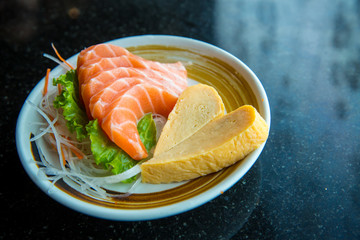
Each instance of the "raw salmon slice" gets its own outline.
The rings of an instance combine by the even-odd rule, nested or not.
[[[187,72],[184,66],[180,62],[174,63],[161,63],[144,59],[131,53],[124,48],[109,44],[100,44],[87,48],[79,53],[77,70],[80,95],[90,119],[94,118],[98,120],[102,128],[112,141],[125,151],[134,159],[139,160],[147,156],[147,153],[137,131],[137,123],[145,114],[150,112],[167,116],[175,105],[178,97],[187,86]]]
[[[100,72],[98,75],[88,81],[83,83],[80,87],[80,94],[84,103],[84,105],[89,116],[90,116],[89,106],[90,100],[93,96],[111,84],[115,81],[122,78],[137,77],[142,78],[145,74],[140,71],[138,71],[134,69],[128,68],[123,68],[119,67],[121,68],[117,68],[107,71]]]
[[[79,54],[77,66],[78,68],[78,76],[80,85],[82,84],[82,80],[86,77],[90,77],[103,70],[106,70],[118,67],[123,67],[144,68],[151,69],[163,72],[167,72],[167,74],[172,74],[176,76],[178,75],[186,78],[187,72],[184,66],[180,62],[174,63],[161,63],[144,59],[131,53],[125,49],[120,47],[109,44],[100,44],[95,46],[90,47],[84,50]],[[181,82],[182,77],[179,79]]]
[[[187,75],[186,70],[180,62],[176,63],[168,64],[164,64],[156,62],[146,60],[134,55],[124,55],[117,57],[96,59],[92,64],[84,64],[78,68],[78,77],[81,81],[79,81],[80,85],[84,82],[93,77],[100,72],[103,71],[109,70],[120,67],[125,67],[150,69],[162,72],[166,72],[169,75],[173,75],[173,77],[179,77],[180,82],[185,82],[181,80]]]
[[[81,84],[89,79],[90,79],[99,73],[103,71],[110,70],[119,67],[131,67],[132,65],[128,60],[128,56],[124,55],[123,56],[112,58],[103,58],[99,59],[95,62],[93,64],[87,65],[83,65],[79,68],[78,69],[78,78],[82,81],[78,83]]]
[[[101,72],[97,75],[86,82],[83,82],[80,88],[80,92],[84,105],[89,116],[90,117],[90,111],[89,107],[90,99],[96,94],[111,84],[115,81],[122,78],[132,78],[130,77],[142,78],[143,80],[155,85],[161,85],[169,91],[178,96],[187,86],[182,82],[178,81],[179,76],[176,76],[167,72],[163,72],[146,69],[136,68],[120,67],[110,70]],[[91,117],[95,118],[95,116],[91,116]]]
[[[89,105],[89,109],[91,114],[94,119],[98,119],[100,123],[108,111],[109,108],[112,109],[112,104],[114,100],[120,98],[128,90],[137,84],[144,83],[143,79],[133,77],[135,78],[121,78],[115,81],[108,86],[103,89],[92,97],[91,97]]]
[[[136,85],[126,92],[118,101],[114,107],[103,120],[101,125],[103,129],[112,141],[116,143],[119,147],[129,154],[134,159],[139,160],[148,156],[147,152],[140,139],[137,129],[137,122],[147,113],[156,113],[167,117],[170,112],[173,108],[176,102],[178,97],[159,87],[150,85],[145,83]]]
[[[99,59],[103,58],[107,58],[116,57],[124,55],[129,55],[130,53],[129,51],[124,48],[120,47],[110,44],[97,44],[99,45],[94,45],[85,49],[81,51],[78,57],[77,65],[77,69],[78,68],[85,64],[85,66],[94,62]]]

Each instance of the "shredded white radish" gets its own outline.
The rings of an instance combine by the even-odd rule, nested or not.
[[[160,139],[159,138],[163,128],[167,120],[165,117],[159,114],[153,114],[153,118],[156,126],[157,132],[156,140]]]
[[[56,142],[56,146],[59,156],[60,162],[64,162],[66,160],[63,158],[63,154],[61,152],[61,144],[59,140],[59,135],[56,130],[54,125],[47,115],[39,108],[34,104],[29,101],[26,102],[35,109],[47,122],[52,130],[52,132],[55,138]],[[61,166],[62,167],[64,171],[65,169],[62,163]]]
[[[109,196],[116,198],[122,198],[130,196],[134,191],[138,185],[141,181],[142,177],[141,179],[141,174],[138,174],[138,176],[136,180],[136,181],[133,182],[131,187],[129,188],[128,192],[127,192],[123,194],[112,194]]]
[[[139,164],[120,174],[113,175],[108,171],[96,165],[89,149],[90,142],[82,143],[68,139],[71,134],[69,133],[64,125],[56,124],[63,118],[61,114],[57,112],[56,116],[52,122],[45,112],[33,103],[29,101],[26,102],[32,107],[46,120],[48,127],[39,129],[42,130],[35,137],[31,138],[31,141],[37,141],[42,138],[46,138],[46,141],[52,145],[56,146],[58,155],[58,159],[49,158],[47,159],[42,149],[37,144],[41,162],[41,166],[38,173],[39,177],[53,181],[48,191],[51,193],[53,187],[57,180],[63,179],[69,186],[74,188],[83,194],[90,195],[102,198],[115,197],[125,197],[130,195],[133,191],[135,185],[134,183],[127,193],[116,195],[107,193],[107,191],[102,187],[107,184],[117,183],[137,175],[140,174],[141,170]],[[82,156],[82,160],[73,156],[71,150],[74,150]],[[43,101],[40,104],[45,111],[48,107]],[[63,163],[66,158],[67,165],[65,167]],[[135,183],[139,183],[138,179]]]
[[[139,174],[141,170],[138,164],[122,174],[114,175],[108,170],[106,170],[96,165],[90,150],[90,141],[88,140],[80,143],[71,139],[76,139],[74,135],[69,132],[66,126],[66,121],[58,109],[55,109],[52,103],[58,91],[49,91],[41,100],[38,106],[30,101],[26,101],[32,108],[42,116],[46,123],[42,122],[32,123],[39,126],[39,131],[29,141],[36,141],[41,162],[38,164],[40,168],[38,174],[40,178],[46,179],[52,182],[48,190],[51,194],[54,185],[58,180],[63,179],[69,186],[73,187],[80,192],[87,195],[95,196],[101,198],[106,198],[111,197],[103,187],[104,184],[117,183]],[[54,146],[57,152],[57,158],[47,157],[41,147],[45,145],[43,139],[47,143]],[[80,159],[73,154],[74,151],[83,158]],[[122,196],[129,196],[128,192]]]
[[[143,161],[141,161],[135,166],[120,174],[114,175],[108,170],[96,165],[90,149],[90,142],[88,139],[81,142],[76,141],[76,136],[68,131],[66,126],[66,122],[60,110],[53,107],[53,102],[58,93],[57,89],[51,88],[41,99],[39,104],[37,105],[29,101],[25,101],[44,118],[45,122],[36,122],[32,123],[39,127],[39,131],[29,140],[35,142],[40,156],[40,162],[35,162],[39,166],[38,177],[52,182],[48,190],[50,194],[53,190],[56,182],[61,179],[71,187],[83,194],[93,197],[97,197],[102,199],[111,198],[122,198],[130,196],[135,190],[141,181],[141,170],[140,166]],[[117,194],[111,193],[106,190],[106,185],[120,182],[136,176],[137,178],[131,185],[127,192]],[[158,113],[153,115],[157,130],[157,140],[167,120],[167,119]],[[71,68],[57,58],[45,53],[43,56],[57,63],[67,71]],[[45,144],[52,145],[56,150],[56,157],[49,156],[49,148]]]
[[[56,58],[48,54],[44,53],[43,56],[57,63],[61,66],[68,71],[72,69],[71,68]]]
[[[31,138],[30,141],[37,141],[35,140],[39,139],[47,133],[50,133],[51,131],[51,127],[49,124],[48,127],[44,129],[40,129],[43,130],[37,135]],[[57,120],[58,119],[56,116],[52,122],[53,125]]]

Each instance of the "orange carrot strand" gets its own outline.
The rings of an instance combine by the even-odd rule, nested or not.
[[[57,84],[58,94],[61,94],[62,91],[61,84]]]
[[[65,167],[66,163],[65,156],[62,145],[61,148],[61,153],[63,160],[63,164]]]
[[[61,56],[58,52],[53,43],[52,44],[51,43],[52,47],[56,54],[59,59],[72,69],[74,69],[74,67],[70,64],[63,58]]]
[[[78,152],[76,152],[78,151],[72,148],[70,148],[70,149],[75,156],[80,159],[83,159],[83,155],[82,155]]]
[[[71,151],[77,158],[82,159],[83,159],[83,155],[80,155],[82,154],[78,152],[80,151],[81,152],[80,150],[75,149],[74,150],[75,146],[73,144],[69,143],[67,144],[69,144],[74,147],[74,148],[70,147],[69,148]],[[67,137],[68,140],[71,140],[69,139],[71,138]]]
[[[47,94],[48,90],[49,75],[51,70],[52,69],[48,68],[46,74],[44,87],[43,92],[43,96],[45,96]]]

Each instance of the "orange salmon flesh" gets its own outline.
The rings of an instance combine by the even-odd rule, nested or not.
[[[187,71],[181,62],[173,63],[161,63],[144,59],[131,53],[124,48],[110,44],[100,44],[89,47],[79,53],[77,64],[77,71],[79,86],[80,96],[84,104],[87,114],[90,119],[98,119],[102,129],[113,142],[131,156],[134,160],[141,160],[149,155],[140,139],[137,129],[137,122],[147,113],[160,114],[166,118],[173,108],[179,96],[187,86]]]

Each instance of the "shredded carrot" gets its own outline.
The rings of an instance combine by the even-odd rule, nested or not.
[[[83,159],[83,155],[82,155],[76,150],[70,147],[69,148],[71,151],[77,158],[82,159]],[[61,152],[63,160],[63,163],[65,166],[66,162],[65,157],[63,149],[63,147],[67,147],[65,145],[61,144]],[[53,133],[50,133],[50,135],[54,140],[55,138],[55,137]],[[56,150],[56,145],[52,144],[51,144],[54,150],[55,148]],[[75,147],[75,146],[70,143],[69,144],[71,145]],[[69,139],[68,137],[67,139]]]
[[[79,152],[78,153],[75,149],[71,148],[70,149],[75,156],[80,159],[83,159],[83,157]]]
[[[82,156],[80,152],[82,151],[74,149],[76,147],[73,144],[69,143],[67,144],[69,144],[74,147],[74,148],[66,146],[62,144],[62,146],[67,147],[70,149],[70,150],[77,158],[82,159],[83,159],[83,154]],[[50,134],[55,140],[55,136],[51,133]],[[70,140],[69,136],[68,138],[67,136],[66,139]],[[63,137],[66,137],[62,135],[60,135]],[[62,153],[63,155],[63,152]]]
[[[55,118],[51,115],[48,115],[49,118],[52,122],[54,119]],[[53,138],[55,141],[55,137],[53,133],[50,133],[50,134]],[[54,124],[54,126],[56,126],[60,124],[56,121]]]
[[[65,167],[66,163],[65,157],[62,145],[61,148],[61,153],[63,160],[63,164]]]
[[[63,147],[61,145],[61,153],[63,160],[63,164],[65,167],[66,162],[65,157],[63,150]],[[51,143],[53,149],[56,150],[57,148],[57,146],[55,144]],[[51,133],[49,134],[55,139],[54,135]]]
[[[52,47],[56,54],[59,59],[68,66],[72,69],[74,69],[74,67],[70,64],[63,58],[61,56],[58,52],[53,43],[52,44],[51,43]]]
[[[54,119],[55,118],[51,115],[48,115],[49,118],[52,122]],[[54,137],[53,133],[52,136]]]
[[[71,148],[69,148],[76,157],[80,159],[83,159],[83,155],[82,155],[76,150],[70,147]],[[73,144],[69,143],[71,146],[75,147]],[[67,137],[68,140],[71,140],[69,139],[71,138]]]
[[[58,92],[60,95],[62,91],[62,89],[61,84],[57,84]]]
[[[47,93],[48,89],[49,75],[51,70],[52,69],[48,68],[46,74],[44,87],[43,91],[43,95],[44,97]]]

